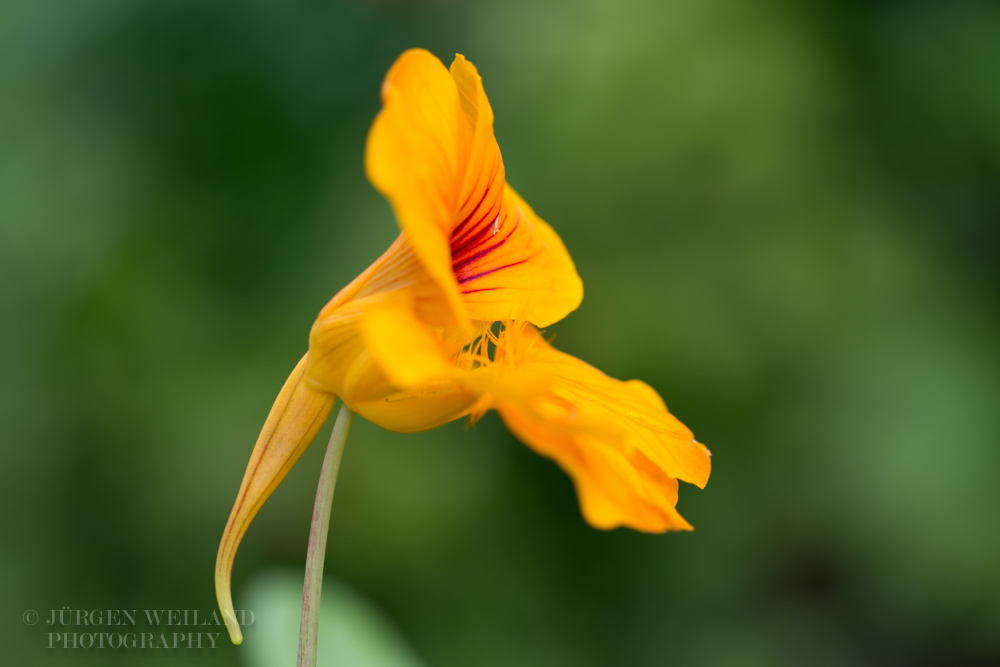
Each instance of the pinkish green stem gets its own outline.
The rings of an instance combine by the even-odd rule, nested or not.
[[[324,565],[331,509],[335,486],[344,449],[354,415],[343,402],[333,428],[321,471],[314,508],[307,551],[298,655],[298,667],[316,667],[318,626]]]

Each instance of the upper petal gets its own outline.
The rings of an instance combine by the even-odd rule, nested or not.
[[[392,204],[400,225],[427,271],[442,289],[457,318],[462,322],[466,317],[460,301],[458,287],[452,274],[449,240],[465,176],[473,133],[472,128],[461,105],[455,81],[441,62],[425,49],[411,49],[401,55],[389,71],[382,87],[382,108],[369,133],[366,149],[366,171],[371,182]]]
[[[366,166],[370,180],[390,200],[406,236],[431,278],[439,285],[456,321],[470,331],[468,320],[526,319],[542,327],[551,324],[575,309],[582,299],[582,284],[562,241],[506,183],[503,161],[493,131],[493,113],[474,65],[458,54],[448,72],[433,55],[418,49],[404,53],[390,70],[383,88],[383,109],[373,125],[366,150]]]
[[[451,234],[452,266],[468,316],[475,320],[488,321],[523,319],[543,327],[558,321],[579,306],[582,299],[582,282],[562,241],[556,234],[505,181],[505,170],[493,130],[493,113],[476,68],[461,55],[456,55],[450,71],[458,86],[460,102],[474,132],[458,213]]]
[[[509,320],[526,320],[542,328],[560,320],[579,306],[583,296],[583,287],[572,260],[560,238],[509,185],[505,185],[503,203],[494,221],[478,232],[452,240],[453,267],[461,292],[466,311],[472,319],[486,321]]]

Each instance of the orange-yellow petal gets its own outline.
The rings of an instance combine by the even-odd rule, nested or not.
[[[367,309],[362,320],[363,338],[372,356],[394,385],[401,387],[412,387],[439,380],[447,379],[456,370],[448,361],[448,354],[443,342],[415,316],[412,304],[403,299],[376,305]]]
[[[461,108],[471,132],[471,141],[466,147],[467,152],[465,171],[461,176],[458,202],[449,232],[453,239],[455,233],[474,227],[484,221],[489,224],[499,212],[505,179],[505,171],[500,150],[493,132],[493,113],[476,68],[460,54],[457,54],[449,70],[457,89]]]
[[[374,330],[383,332],[381,349],[390,333],[400,338],[390,343],[404,349],[413,345],[410,340],[430,332],[449,332],[445,356],[460,349],[466,336],[461,329],[453,324],[440,290],[423,269],[405,235],[401,236],[378,260],[324,307],[311,330],[308,377],[311,386],[340,396],[351,410],[384,428],[399,432],[412,432],[426,430],[463,416],[474,399],[462,386],[433,386],[414,391],[400,392],[402,384],[392,379],[376,361],[363,334],[363,325],[370,314],[391,320],[376,323]],[[391,319],[393,307],[405,307],[408,317],[403,323]]]
[[[367,350],[390,384],[399,389],[392,394],[350,406],[368,419],[388,429],[400,432],[427,430],[466,415],[479,396],[456,378],[458,371],[448,360],[462,347],[461,341],[444,339],[441,331],[427,327],[417,316],[410,301],[400,299],[368,307],[362,319],[361,329]]]
[[[300,360],[280,391],[255,445],[235,503],[223,534],[217,557],[215,576],[217,599],[233,643],[242,643],[242,635],[234,614],[230,584],[233,563],[239,544],[256,513],[304,452],[328,417],[335,402],[335,396],[311,388],[306,381],[308,354]]]
[[[690,431],[670,413],[654,390],[640,381],[620,382],[571,356],[554,349],[532,327],[512,327],[505,333],[497,363],[506,367],[502,373],[485,376],[494,405],[509,428],[536,451],[557,461],[574,479],[586,519],[596,527],[607,528],[622,525],[653,532],[691,528],[675,511],[678,478],[703,488],[712,469],[708,450],[694,439]],[[544,381],[544,390],[536,389]],[[522,387],[536,387],[525,392]]]
[[[542,328],[560,320],[579,306],[583,296],[582,282],[561,239],[510,186],[506,184],[502,208],[496,219],[477,234],[472,232],[468,241],[452,241],[454,273],[460,286],[466,311],[472,319],[485,321],[504,320],[526,320]]]
[[[364,272],[325,306],[314,323],[310,335],[309,379],[315,387],[338,395],[353,409],[357,402],[374,400],[392,394],[395,390],[387,381],[383,373],[374,365],[361,334],[360,324],[365,313],[380,304],[400,300],[410,303],[424,322],[441,324],[452,320],[440,289],[426,273],[405,236],[401,234],[388,250]],[[420,323],[421,328],[431,324]]]
[[[613,437],[597,435],[582,429],[568,429],[521,408],[515,404],[501,403],[497,407],[505,424],[515,435],[538,453],[556,461],[574,481],[583,517],[594,527],[604,529],[626,526],[648,532],[662,532],[670,530],[690,530],[692,526],[676,512],[678,483],[639,457],[628,457]]]
[[[676,511],[678,478],[703,488],[711,472],[710,454],[666,408],[658,394],[642,381],[620,382],[573,357],[553,349],[533,326],[508,322],[499,336],[486,330],[484,334],[496,346],[492,360],[475,341],[458,353],[433,331],[423,328],[407,302],[386,303],[366,313],[362,325],[365,342],[375,362],[395,385],[419,407],[413,393],[433,388],[468,397],[463,414],[478,415],[493,406],[513,433],[538,452],[555,460],[574,479],[584,517],[597,528],[625,526],[651,532],[692,528]]]
[[[426,431],[463,417],[469,414],[478,397],[462,385],[454,382],[447,382],[416,389],[402,390],[378,400],[363,401],[349,406],[354,412],[385,429],[401,433],[410,433]]]
[[[448,243],[466,170],[472,137],[472,129],[462,109],[455,81],[441,62],[426,50],[412,49],[403,53],[389,70],[382,89],[383,108],[373,124],[368,137],[365,159],[367,173],[371,182],[391,203],[401,226],[428,273],[442,289],[458,320],[463,323],[466,318],[459,297],[458,287],[451,272],[451,256]]]
[[[582,298],[582,284],[561,240],[505,182],[505,169],[493,131],[493,114],[476,68],[461,55],[457,55],[449,71],[427,51],[415,50],[405,52],[388,73],[383,91],[383,109],[371,129],[366,152],[366,166],[370,180],[390,201],[413,250],[453,311],[455,321],[470,334],[469,320],[524,319],[545,327],[577,308]]]
[[[501,154],[493,133],[493,114],[476,68],[459,53],[449,69],[459,89],[461,105],[475,132],[460,200],[462,204],[451,233],[452,268],[461,291],[466,311],[472,320],[493,321],[508,319],[526,320],[543,327],[558,321],[577,308],[582,300],[582,282],[562,241],[534,212],[506,182]]]

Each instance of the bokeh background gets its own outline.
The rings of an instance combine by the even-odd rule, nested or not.
[[[10,0],[0,3],[0,620],[0,642],[10,664],[264,664],[270,616],[259,607],[246,644],[199,651],[47,650],[45,628],[21,622],[26,609],[214,609],[213,566],[217,543],[258,431],[284,378],[305,348],[310,323],[326,300],[378,256],[398,232],[390,208],[365,180],[362,156],[382,77],[402,49],[423,45],[447,62],[460,51],[478,65],[491,99],[509,180],[564,239],[585,282],[584,305],[553,328],[559,346],[619,378],[646,379],[715,455],[708,488],[682,487],[679,508],[697,531],[659,536],[589,529],[579,515],[571,483],[556,467],[519,444],[492,415],[468,431],[459,423],[420,435],[396,436],[359,420],[350,438],[335,499],[327,568],[342,617],[369,616],[419,664],[435,666],[1000,665],[1000,11],[997,2],[661,0],[378,3],[334,0]],[[254,522],[235,564],[236,607],[258,603],[301,572],[323,444],[312,447]]]

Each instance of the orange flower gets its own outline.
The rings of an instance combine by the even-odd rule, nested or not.
[[[340,292],[321,310],[310,335],[309,350],[286,381],[260,434],[219,547],[216,569],[216,592],[234,643],[242,641],[238,625],[230,621],[232,607],[230,577],[236,550],[255,514],[298,459],[329,415],[337,396],[353,411],[386,428],[403,432],[426,430],[468,414],[478,397],[461,385],[447,382],[427,384],[418,391],[401,393],[373,360],[360,330],[371,311],[386,303],[409,309],[415,326],[437,337],[454,354],[489,321],[502,318],[525,320],[543,326],[556,322],[580,305],[583,285],[562,242],[506,182],[503,162],[493,134],[493,115],[476,69],[463,57],[457,56],[449,71],[428,51],[414,49],[404,53],[391,68],[382,87],[383,109],[372,126],[366,149],[366,168],[371,182],[391,201],[403,233],[378,260]]]
[[[678,479],[704,487],[710,472],[709,451],[670,413],[654,390],[640,381],[621,382],[550,346],[535,328],[555,323],[577,307],[582,299],[582,284],[560,238],[506,183],[503,162],[493,134],[493,115],[476,69],[459,54],[449,70],[426,50],[409,50],[396,60],[382,87],[383,109],[373,124],[365,151],[368,178],[391,202],[403,232],[389,249],[322,309],[311,330],[308,350],[286,381],[259,436],[221,542],[216,565],[216,593],[234,644],[243,640],[232,613],[230,578],[236,550],[255,514],[298,459],[328,417],[337,397],[351,410],[392,431],[422,431],[465,416],[477,419],[488,409],[497,409],[508,428],[537,452],[555,460],[574,480],[585,519],[603,530],[623,525],[650,532],[692,529],[676,510]]]
[[[437,330],[457,351],[484,322],[504,318],[526,320],[543,327],[561,319],[579,305],[583,286],[561,240],[506,183],[503,163],[493,132],[493,115],[476,69],[459,54],[449,71],[428,51],[412,50],[403,54],[390,70],[382,88],[383,107],[370,132],[366,150],[366,167],[370,180],[391,201],[403,232],[385,254],[327,304],[318,316],[310,336],[309,379],[313,387],[340,396],[352,410],[391,430],[410,432],[430,428],[461,415],[474,397],[443,388],[400,406],[389,400],[395,390],[366,352],[358,327],[375,304],[404,303],[412,309],[420,326]]]

